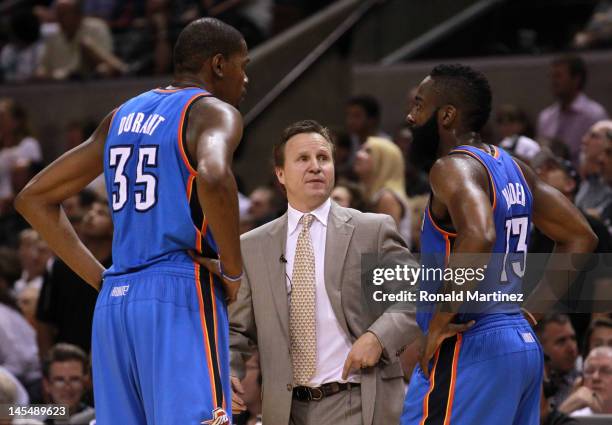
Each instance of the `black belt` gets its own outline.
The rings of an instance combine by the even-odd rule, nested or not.
[[[349,390],[352,388],[360,386],[360,383],[349,383],[351,382],[343,383],[333,382],[332,383],[328,383],[315,388],[303,386],[297,386],[293,388],[293,398],[300,401],[317,401],[345,390]]]

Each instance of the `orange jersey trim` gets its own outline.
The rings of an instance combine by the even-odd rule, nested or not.
[[[187,101],[182,110],[180,119],[178,127],[178,133],[177,137],[178,143],[178,148],[184,163],[191,175],[197,175],[197,171],[193,167],[189,161],[188,157],[183,147],[183,127],[185,123],[186,112],[193,103],[201,97],[204,97],[208,95],[202,93],[198,93],[193,96]]]

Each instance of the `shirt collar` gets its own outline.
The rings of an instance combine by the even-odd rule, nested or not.
[[[288,234],[290,235],[295,232],[302,217],[305,213],[298,210],[294,208],[288,203]],[[331,201],[328,197],[327,200],[317,208],[309,213],[315,216],[315,217],[323,226],[327,226],[327,221],[331,206]]]
[[[567,111],[578,112],[582,111],[587,103],[587,99],[586,95],[582,92],[580,92],[568,107]],[[561,103],[558,103],[558,107],[559,111],[562,111]]]

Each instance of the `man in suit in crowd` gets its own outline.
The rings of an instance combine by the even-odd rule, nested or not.
[[[362,254],[374,253],[380,263],[398,262],[418,267],[390,216],[369,214],[338,206],[329,199],[334,183],[333,145],[327,130],[315,121],[300,121],[285,129],[281,142],[274,149],[275,173],[287,193],[288,211],[281,217],[244,235],[241,241],[244,275],[237,301],[230,308],[230,334],[233,398],[234,410],[243,409],[239,379],[244,373],[244,361],[255,344],[259,348],[262,375],[263,423],[275,425],[330,424],[398,424],[404,393],[404,387],[398,355],[406,344],[422,336],[410,309],[379,314],[362,304],[361,269]]]

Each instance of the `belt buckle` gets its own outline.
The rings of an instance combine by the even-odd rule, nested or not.
[[[310,393],[307,388],[301,387],[297,387],[295,388],[296,398],[299,400],[309,400],[311,396]]]
[[[318,401],[322,399],[324,396],[323,391],[319,388],[309,388],[310,396],[310,400],[314,401]]]

